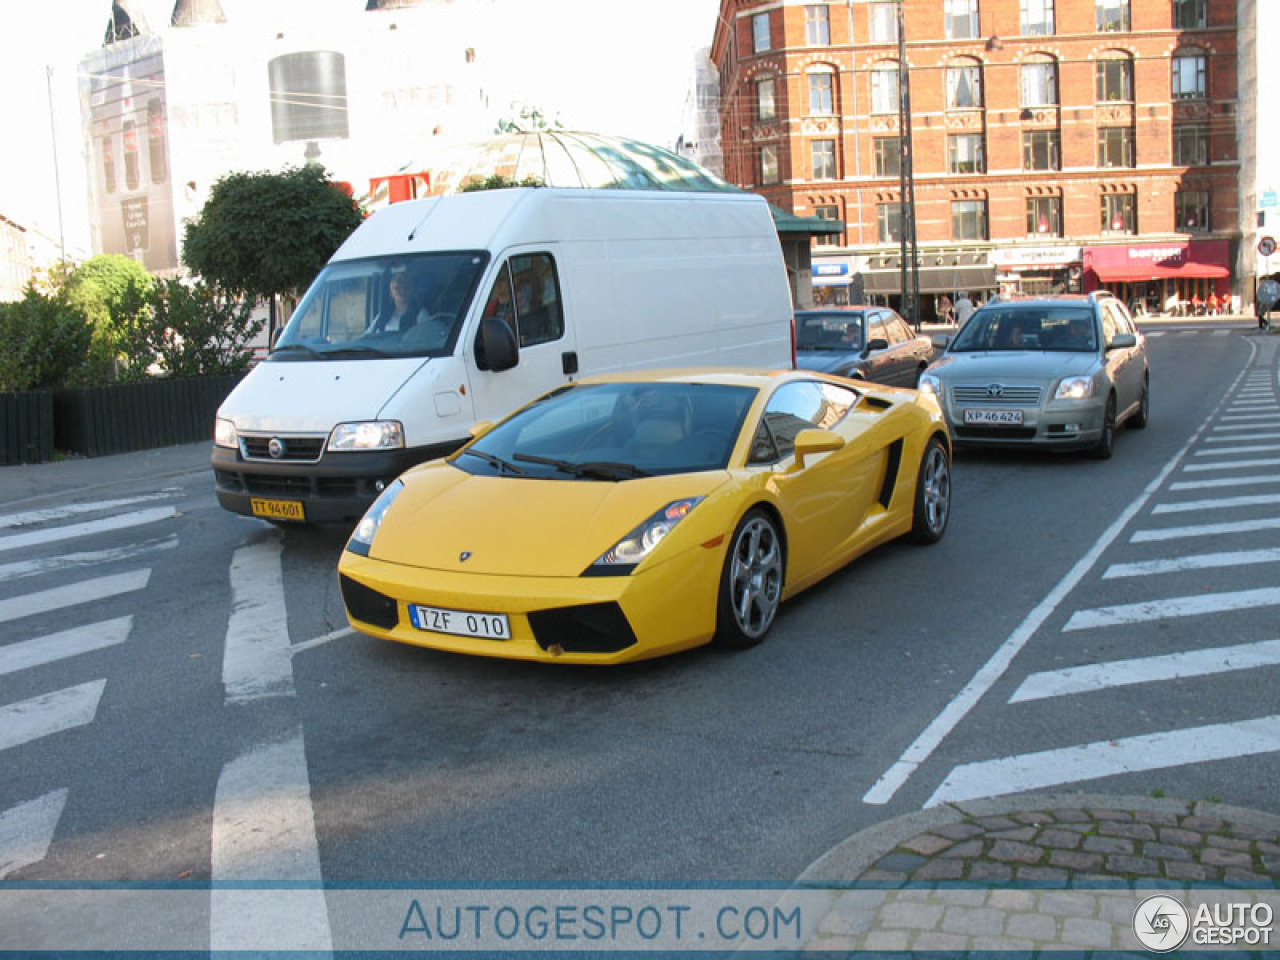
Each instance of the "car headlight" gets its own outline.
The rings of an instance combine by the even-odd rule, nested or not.
[[[1084,399],[1090,397],[1094,394],[1094,382],[1092,378],[1087,376],[1076,376],[1066,378],[1059,382],[1054,396],[1054,400],[1071,400]]]
[[[935,396],[940,400],[944,397],[944,388],[942,382],[937,376],[927,373],[921,375],[917,387],[920,392]]]
[[[328,442],[328,450],[336,451],[391,449],[399,449],[404,447],[403,427],[399,421],[367,421],[338,424],[333,430]]]
[[[700,496],[673,501],[656,512],[632,530],[592,564],[589,573],[625,573],[646,558],[670,532],[704,497]]]
[[[214,444],[219,447],[238,448],[238,440],[236,428],[233,422],[227,419],[217,418],[215,421]]]
[[[403,490],[405,486],[401,480],[396,480],[381,493],[368,510],[355,529],[345,547],[349,551],[364,556],[368,556],[373,540],[390,505]]]

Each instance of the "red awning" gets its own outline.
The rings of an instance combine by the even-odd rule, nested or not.
[[[1093,270],[1101,280],[1108,282],[1132,282],[1168,278],[1226,278],[1230,276],[1229,268],[1216,265],[1193,262],[1184,262],[1176,265],[1169,265],[1154,263],[1137,267],[1133,265],[1094,265]]]
[[[1214,240],[1126,245],[1118,244],[1084,248],[1084,269],[1093,272],[1103,282],[1130,282],[1169,278],[1199,278],[1220,279],[1230,277],[1228,242]]]

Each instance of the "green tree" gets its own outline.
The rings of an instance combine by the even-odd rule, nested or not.
[[[230,296],[203,283],[190,284],[172,279],[159,282],[150,297],[148,322],[141,328],[138,348],[131,354],[149,361],[139,369],[135,366],[130,375],[141,377],[154,362],[166,376],[183,377],[244,372],[250,365],[252,354],[249,344],[261,329],[262,321],[253,319],[251,305],[244,300]]]
[[[185,264],[208,283],[227,294],[272,302],[272,328],[276,296],[298,297],[349,234],[361,223],[364,214],[355,200],[337,187],[322,167],[310,165],[277,173],[232,173],[215,182],[203,210],[184,228],[183,257]]]
[[[147,302],[154,280],[140,263],[123,255],[105,254],[93,257],[72,271],[62,290],[69,306],[83,314],[91,330],[90,346],[82,370],[72,378],[88,384],[106,383],[115,379],[118,369],[130,362],[128,352],[138,329],[146,320]]]
[[[0,304],[0,392],[49,388],[64,385],[82,370],[89,350],[91,330],[82,312],[72,306],[61,296],[47,296],[30,287],[21,301]]]

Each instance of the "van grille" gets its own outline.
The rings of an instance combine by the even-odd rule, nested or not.
[[[242,456],[247,460],[282,462],[317,462],[322,456],[327,436],[302,436],[246,435],[242,434],[240,438]],[[268,448],[273,439],[279,439],[283,445],[283,453],[277,457],[272,457]]]

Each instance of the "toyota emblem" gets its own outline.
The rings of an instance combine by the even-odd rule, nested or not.
[[[1004,384],[990,384],[986,390],[988,397],[997,398],[1003,397],[1005,390]]]
[[[268,444],[268,453],[274,459],[279,459],[284,456],[286,449],[284,441],[277,437],[273,437]]]

